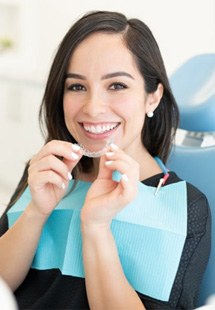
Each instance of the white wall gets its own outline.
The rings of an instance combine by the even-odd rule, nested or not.
[[[20,5],[20,15],[19,28],[21,28],[20,40],[22,40],[20,52],[24,57],[16,55],[16,59],[12,62],[11,57],[0,56],[0,76],[2,70],[6,73],[9,66],[11,73],[17,75],[17,71],[12,69],[17,67],[21,72],[23,76],[30,76],[31,78],[44,81],[56,48],[66,31],[76,19],[86,12],[99,9],[104,10],[115,10],[123,12],[129,17],[139,17],[151,28],[158,42],[169,74],[184,61],[195,54],[215,52],[215,0],[209,0],[116,0],[84,0],[80,1],[68,0],[0,0],[0,14],[1,12],[1,3],[14,3]]]
[[[13,51],[0,53],[0,145],[1,149],[0,158],[0,203],[6,203],[19,179],[25,163],[42,144],[42,139],[39,132],[37,120],[37,114],[43,90],[43,85],[56,49],[62,37],[74,21],[87,11],[96,10],[113,10],[120,11],[128,16],[141,18],[152,30],[159,44],[169,76],[183,62],[194,55],[204,53],[215,53],[215,0],[209,0],[122,0],[84,0],[80,1],[68,0],[0,0],[0,20],[6,19],[7,28],[15,21],[4,15],[6,5],[13,6],[18,13],[15,39],[17,43]],[[0,36],[2,33],[2,24],[0,23]]]
[[[47,63],[65,32],[76,19],[88,10],[94,10],[98,9],[107,10],[117,10],[123,12],[129,17],[139,17],[151,28],[160,46],[167,69],[168,73],[170,73],[187,58],[200,53],[215,52],[215,0],[161,0],[163,1],[155,0],[105,0],[101,1],[97,0],[83,0],[79,2],[71,0],[62,0],[58,1],[48,0],[39,0],[41,8],[38,18],[40,22],[38,26],[41,30],[40,39],[41,48],[45,47],[42,54],[44,63]]]

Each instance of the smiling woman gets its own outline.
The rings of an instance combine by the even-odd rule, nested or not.
[[[6,211],[1,218],[0,231],[0,274],[14,291],[20,309],[190,309],[194,308],[202,275],[205,269],[210,249],[210,213],[206,197],[197,189],[179,178],[174,172],[170,172],[165,166],[178,123],[178,108],[171,90],[158,45],[149,28],[139,19],[128,19],[120,13],[99,11],[86,14],[71,27],[61,42],[50,71],[40,111],[40,120],[46,131],[46,143],[29,162]]]
[[[130,148],[140,151],[141,158],[141,132],[144,122],[145,114],[149,109],[154,110],[157,106],[162,95],[163,87],[159,84],[157,90],[151,94],[147,94],[144,88],[144,80],[140,72],[132,54],[125,45],[122,34],[97,33],[91,35],[76,47],[69,63],[64,95],[64,111],[66,124],[69,131],[73,137],[87,149],[93,152],[96,152],[103,148],[111,139],[129,153]],[[111,54],[111,63],[109,60]]]

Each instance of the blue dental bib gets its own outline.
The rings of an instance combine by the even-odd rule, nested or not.
[[[111,228],[117,247],[122,266],[127,279],[135,290],[141,293],[163,301],[168,301],[179,264],[187,233],[187,193],[185,180],[180,182],[162,187],[157,196],[154,195],[155,188],[138,182],[138,194],[136,198],[121,211],[117,215],[112,221]],[[52,213],[44,226],[36,253],[32,264],[32,268],[42,270],[56,268],[60,269],[63,274],[78,277],[84,277],[84,271],[82,259],[82,239],[80,227],[80,212],[84,202],[86,194],[91,184],[90,182],[78,181],[77,185],[74,190],[70,193],[60,202]],[[24,210],[31,200],[31,195],[28,187],[20,198],[8,212],[9,226],[11,227]],[[70,181],[69,190],[73,187],[74,181]]]

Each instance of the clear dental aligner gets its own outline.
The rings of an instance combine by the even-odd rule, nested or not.
[[[94,152],[91,151],[86,149],[82,144],[76,144],[79,145],[81,149],[84,156],[92,158],[96,158],[100,157],[105,154],[107,146],[108,147],[112,142],[113,144],[113,139],[109,139],[105,146],[105,147],[98,151]]]
[[[83,155],[88,157],[95,158],[102,156],[106,152],[106,148],[104,148],[96,152],[92,152],[88,150],[81,144],[78,145],[81,147],[81,148]]]

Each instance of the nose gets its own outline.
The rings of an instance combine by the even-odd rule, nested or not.
[[[97,93],[93,93],[95,94],[90,94],[86,99],[86,101],[83,107],[83,111],[86,115],[87,114],[92,117],[95,117],[106,112],[106,104],[104,100],[104,98]]]

